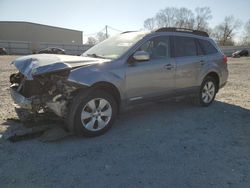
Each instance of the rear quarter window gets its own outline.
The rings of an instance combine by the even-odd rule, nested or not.
[[[219,51],[213,46],[215,45],[213,45],[208,41],[199,39],[199,42],[202,48],[206,55],[213,54],[217,53]]]

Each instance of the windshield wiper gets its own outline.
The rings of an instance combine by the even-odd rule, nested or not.
[[[87,56],[96,58],[109,59],[107,57],[101,56],[94,53],[92,54],[87,54]]]

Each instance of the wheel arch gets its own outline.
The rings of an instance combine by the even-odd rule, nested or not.
[[[121,96],[119,91],[117,87],[113,84],[109,82],[103,81],[99,81],[101,82],[98,82],[92,85],[90,88],[95,89],[99,89],[103,90],[108,93],[112,95],[115,99],[118,105],[118,110],[121,104]]]
[[[207,77],[211,77],[215,79],[217,85],[216,92],[218,92],[220,85],[220,78],[218,74],[219,73],[217,73],[214,71],[208,73],[204,76],[203,80]]]
[[[120,102],[121,100],[119,91],[116,86],[108,82],[102,81],[100,82],[98,82],[90,86],[87,86],[74,91],[73,97],[71,103],[70,101],[65,119],[65,120],[68,126],[69,131],[78,134],[77,131],[79,131],[78,128],[75,127],[76,115],[79,105],[79,96],[81,101],[82,100],[89,96],[90,96],[91,92],[99,91],[100,93],[100,90],[108,93],[113,96],[115,101],[116,101],[117,112],[119,112],[120,106]],[[95,136],[98,134],[89,134],[85,132],[86,133],[80,133],[79,135]]]

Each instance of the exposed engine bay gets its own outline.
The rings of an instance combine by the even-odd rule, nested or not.
[[[43,115],[47,116],[55,114],[63,119],[67,116],[69,107],[73,97],[78,91],[91,86],[95,80],[89,80],[87,76],[91,71],[97,74],[95,67],[105,62],[111,61],[107,59],[89,57],[65,55],[45,54],[36,54],[34,55],[23,56],[16,59],[11,63],[17,68],[18,72],[10,75],[10,81],[11,85],[10,90],[11,96],[18,108],[15,108],[20,119],[27,116],[25,115],[19,114],[18,110],[27,114],[28,119],[38,119],[38,116]]]
[[[64,71],[59,71],[55,73],[51,73],[34,76],[32,80],[29,80],[20,72],[12,74],[10,77],[11,88],[11,92],[12,98],[14,98],[16,102],[22,105],[21,107],[27,109],[32,112],[35,113],[41,112],[52,111],[58,116],[63,117],[66,115],[67,106],[72,97],[73,92],[80,87],[66,80],[69,74],[69,70],[62,70]]]

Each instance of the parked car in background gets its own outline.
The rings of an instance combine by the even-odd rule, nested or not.
[[[56,47],[48,47],[50,48],[43,49],[38,52],[40,54],[66,54],[64,49]]]
[[[12,99],[20,106],[34,114],[43,111],[52,111],[60,117],[65,119],[68,129],[78,135],[97,136],[102,134],[110,129],[119,111],[135,104],[142,103],[147,101],[167,99],[178,96],[192,96],[199,105],[204,106],[209,106],[213,101],[218,91],[226,84],[228,76],[227,62],[227,58],[206,32],[201,31],[173,28],[162,28],[150,33],[140,32],[125,32],[113,37],[109,38],[86,51],[81,56],[59,55],[40,54],[21,57],[11,63],[15,65],[19,72],[15,73],[10,76]]]
[[[239,50],[233,53],[232,52],[232,57],[237,57],[248,56],[249,55],[249,51],[245,49],[241,50]]]
[[[0,55],[7,55],[7,51],[6,48],[0,47]]]

